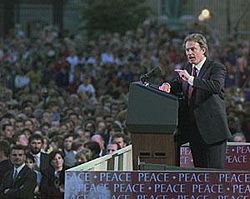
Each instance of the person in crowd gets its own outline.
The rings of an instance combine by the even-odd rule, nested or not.
[[[42,152],[42,148],[44,140],[42,135],[38,134],[32,134],[29,138],[29,146],[30,154],[34,157],[35,163],[35,170],[40,171],[42,175],[42,177],[48,168],[49,170],[49,157],[47,153]]]
[[[11,168],[6,174],[3,178],[0,188],[0,198],[5,199],[16,199],[20,198],[33,199],[34,197],[34,192],[36,185],[36,176],[34,172],[26,165],[25,166],[26,154],[26,149],[24,146],[20,145],[14,145],[11,147],[10,154],[10,160],[13,166]]]
[[[101,151],[100,150],[99,156],[103,156],[106,155],[105,141],[104,140],[102,136],[103,135],[97,134],[96,134],[91,137],[91,141],[94,141],[98,143],[100,147]]]
[[[3,177],[11,167],[11,163],[9,159],[10,147],[10,145],[8,141],[4,140],[0,140],[0,184],[1,184]]]
[[[114,122],[114,120],[111,114],[106,114],[104,117],[105,127],[106,125],[105,130],[103,133],[103,136],[105,140],[106,143],[109,143],[111,139],[112,135],[111,136],[112,125]]]
[[[88,139],[92,138],[91,137],[95,132],[95,126],[94,122],[91,121],[87,121],[85,125],[84,126],[84,137]]]
[[[95,92],[96,92],[94,87],[92,83],[91,82],[91,78],[90,76],[86,76],[83,81],[82,84],[80,84],[77,90],[77,94],[78,92],[81,96],[85,96],[82,98],[94,98],[95,100]]]
[[[21,131],[22,132],[18,132],[13,136],[13,140],[14,144],[18,145],[22,145],[27,147],[29,143],[28,137],[26,133]]]
[[[84,142],[88,140],[86,140],[80,139],[80,135],[73,143],[72,146],[72,150],[76,152],[74,153],[77,153],[83,149],[84,149]]]
[[[107,145],[107,152],[108,154],[112,154],[116,151],[120,149],[121,149],[119,144],[117,143],[111,143]]]
[[[101,156],[99,155],[101,151],[100,146],[97,142],[93,141],[86,141],[88,142],[84,143],[84,147],[91,150],[92,155],[92,159],[96,159],[97,158]]]
[[[15,122],[15,130],[18,132],[23,130],[24,128],[24,123],[22,119],[17,119]]]
[[[76,165],[79,165],[87,162],[93,159],[92,157],[92,153],[90,149],[87,148],[83,148],[83,149],[76,153],[75,160],[76,158]]]
[[[183,96],[183,100],[180,109],[179,128],[182,138],[181,142],[189,142],[191,149],[195,166],[203,168],[213,168],[222,169],[224,168],[226,144],[231,135],[227,121],[224,99],[224,86],[226,70],[225,66],[208,58],[208,44],[206,39],[202,34],[194,33],[187,36],[186,37],[183,44],[188,61],[181,69],[174,70],[179,74],[176,80],[169,83],[164,83],[158,88],[161,90]]]
[[[115,143],[116,143],[121,147],[119,148],[123,148],[127,146],[127,139],[125,134],[121,133],[117,133],[112,136],[112,141],[110,142]]]
[[[64,190],[65,174],[64,159],[64,155],[62,151],[60,150],[53,150],[49,155],[49,162],[51,166],[51,168],[46,171],[45,175],[42,179],[40,187],[41,197],[41,199],[63,199],[64,197]]]
[[[23,133],[29,138],[31,136],[32,132],[30,129],[25,128],[20,132]]]
[[[52,148],[51,150],[50,143],[50,139],[48,137],[44,136],[42,137],[44,138],[43,141],[44,139],[41,151],[45,153],[47,153],[51,152]]]
[[[61,135],[54,135],[54,136],[50,138],[50,150],[53,149],[51,150],[56,149],[62,149],[63,147],[63,141],[64,137]]]
[[[34,124],[34,122],[30,119],[26,119],[28,120],[24,121],[24,128],[26,129],[30,129],[28,130],[33,131],[35,129]]]
[[[246,138],[244,134],[242,132],[238,132],[238,133],[233,134],[231,138],[230,137],[230,141],[237,142],[241,142],[245,143],[246,142]]]
[[[77,113],[75,112],[71,112],[73,113],[70,113],[68,117],[69,117],[69,120],[73,122],[74,126],[76,127],[80,126],[80,119]]]
[[[75,165],[75,156],[76,152],[73,150],[72,149],[72,145],[74,140],[74,136],[71,134],[66,134],[64,137],[63,143],[63,147],[64,157],[65,155],[64,159],[64,163],[66,168],[69,168]]]
[[[13,124],[9,123],[7,123],[3,125],[2,128],[2,133],[1,131],[2,136],[6,139],[11,143],[13,142],[13,137],[15,133],[15,130]]]
[[[26,153],[26,160],[25,162],[26,164],[31,170],[35,172],[36,176],[36,180],[37,184],[35,189],[34,192],[35,198],[39,198],[40,195],[39,190],[40,185],[42,177],[41,173],[39,171],[35,170],[35,160],[33,156],[30,153]]]

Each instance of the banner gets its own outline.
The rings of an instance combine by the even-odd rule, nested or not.
[[[133,171],[129,172],[117,171],[66,171],[65,186],[65,199],[250,199],[250,172],[211,171],[185,171],[181,170],[179,171],[167,171],[163,172],[145,171]]]
[[[250,171],[250,143],[237,143],[237,145],[233,143],[227,145],[226,153],[225,166],[226,171],[227,170],[245,170]],[[193,163],[192,154],[190,148],[187,146],[183,145],[180,150],[180,167],[188,168],[192,168],[193,167]]]

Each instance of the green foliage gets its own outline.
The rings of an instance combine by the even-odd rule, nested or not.
[[[87,31],[89,36],[95,36],[103,33],[112,32],[117,32],[122,33],[128,30],[132,30],[134,29],[148,17],[151,12],[150,8],[145,5],[145,0],[82,0],[82,5],[81,12],[83,19],[84,23],[84,27]]]

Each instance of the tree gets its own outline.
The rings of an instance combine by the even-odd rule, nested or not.
[[[144,21],[149,15],[151,11],[149,7],[145,5],[145,0],[82,0],[82,4],[81,12],[83,19],[84,27],[87,31],[89,36],[96,36],[102,33],[112,32],[116,32],[123,33],[127,30],[132,30],[136,28],[138,24]]]

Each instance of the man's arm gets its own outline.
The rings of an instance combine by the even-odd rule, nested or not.
[[[21,176],[25,179],[21,179],[23,183],[17,188],[11,188],[6,192],[8,193],[4,194],[6,198],[16,198],[14,197],[19,196],[21,198],[29,198],[29,195],[33,194],[34,191],[36,186],[36,174],[32,171],[25,173],[25,176]]]
[[[223,65],[219,63],[212,63],[210,67],[210,74],[209,78],[194,78],[194,87],[210,92],[212,94],[220,94],[221,90],[223,90],[224,86],[225,77],[226,73],[226,67]]]

